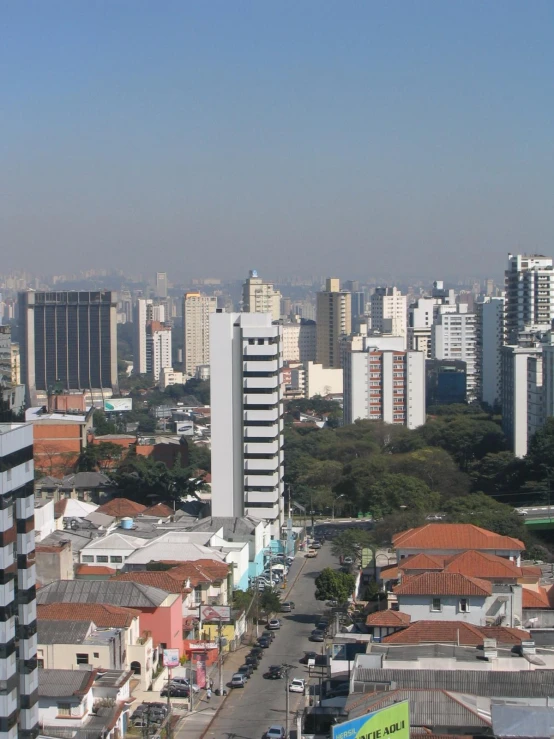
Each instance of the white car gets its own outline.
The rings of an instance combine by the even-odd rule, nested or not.
[[[282,726],[278,725],[274,725],[269,727],[265,735],[266,739],[285,739],[285,730]]]
[[[304,693],[305,691],[305,680],[300,678],[294,678],[289,685],[289,692]]]

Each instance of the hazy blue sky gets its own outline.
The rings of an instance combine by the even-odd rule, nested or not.
[[[180,276],[240,276],[254,266],[267,278],[285,274],[398,275],[500,274],[508,250],[553,252],[554,212],[554,2],[497,0],[426,1],[226,0],[11,0],[0,8],[1,127],[0,266],[60,272],[110,264],[136,271],[166,270]]]

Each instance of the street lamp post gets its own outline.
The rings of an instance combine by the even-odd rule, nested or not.
[[[332,520],[336,519],[335,518],[335,505],[337,501],[346,496],[344,495],[346,494],[342,494],[333,500],[332,509]]]
[[[289,664],[283,664],[281,667],[285,677],[285,739],[289,739],[289,676],[291,672],[294,668],[294,666]]]

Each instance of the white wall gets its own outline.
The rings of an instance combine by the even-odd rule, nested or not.
[[[306,397],[311,398],[317,395],[325,396],[330,393],[343,393],[343,370],[336,368],[324,368],[323,365],[312,362],[306,362],[305,369]]]
[[[400,611],[411,616],[412,622],[423,620],[452,621],[461,621],[477,625],[485,625],[485,608],[486,598],[474,596],[466,598],[470,604],[469,612],[463,612],[459,610],[460,597],[454,596],[440,596],[442,611],[435,611],[431,610],[432,597],[427,595],[396,595]]]

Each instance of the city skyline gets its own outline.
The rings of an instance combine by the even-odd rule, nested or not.
[[[3,162],[7,185],[0,209],[6,266],[80,270],[94,261],[129,271],[139,257],[142,271],[209,276],[216,261],[221,278],[242,275],[254,267],[271,280],[289,263],[300,274],[314,273],[314,265],[326,264],[326,272],[346,278],[377,270],[381,275],[466,274],[470,264],[490,276],[507,252],[547,251],[554,220],[550,203],[552,105],[547,95],[553,52],[550,41],[551,4],[431,2],[424,7],[326,2],[197,6],[168,1],[164,13],[146,1],[98,6],[59,2],[6,7],[0,60],[11,73],[5,86],[6,130]]]

